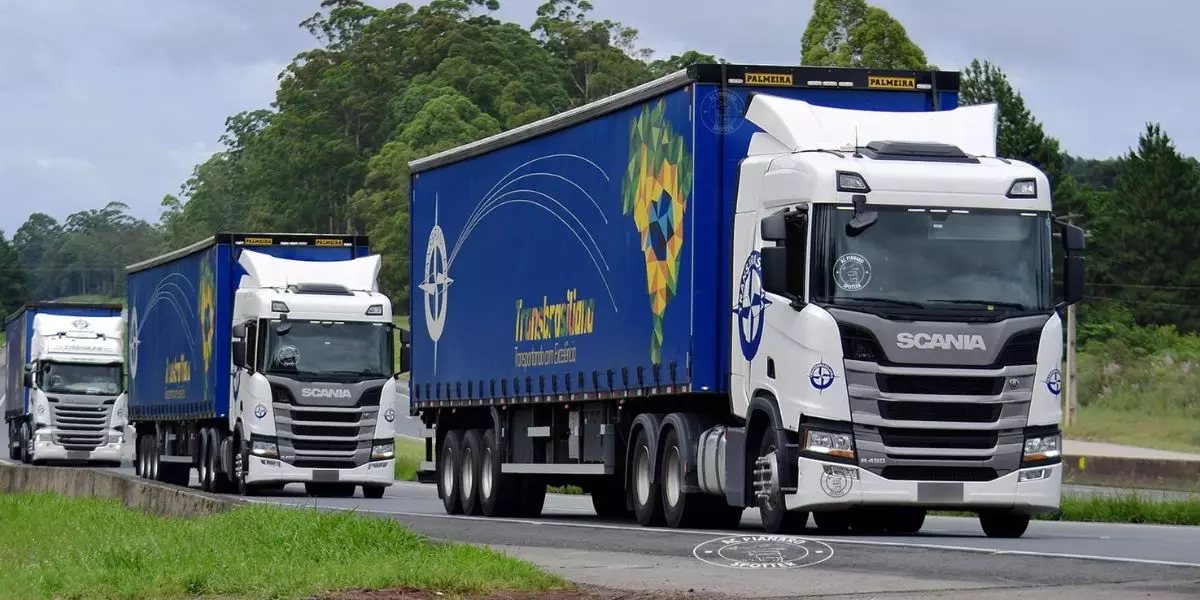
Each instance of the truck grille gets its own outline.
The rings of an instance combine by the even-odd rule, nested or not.
[[[378,411],[381,391],[381,386],[366,389],[354,407],[298,405],[287,388],[272,384],[273,401],[281,460],[297,467],[334,469],[353,468],[369,463]]]
[[[68,450],[81,451],[92,451],[106,443],[112,409],[115,403],[115,398],[91,404],[77,401],[63,401],[58,397],[47,398],[50,405],[52,426],[55,431],[52,438],[54,442]]]

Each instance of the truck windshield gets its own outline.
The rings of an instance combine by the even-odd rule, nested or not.
[[[1052,309],[1050,261],[1050,213],[1005,210],[912,208],[900,206],[871,206],[879,213],[876,223],[853,237],[845,230],[854,213],[849,206],[823,205],[816,207],[813,286],[813,301],[863,309],[872,306],[894,310],[912,309],[917,312],[964,311],[1044,312]]]
[[[358,380],[387,377],[393,372],[393,345],[391,328],[383,323],[365,323],[326,321],[276,321],[269,322],[265,343],[264,370],[269,373],[304,379]]]
[[[68,363],[44,363],[40,386],[45,393],[88,395],[116,395],[121,393],[122,385],[122,369],[120,365],[111,365]]]

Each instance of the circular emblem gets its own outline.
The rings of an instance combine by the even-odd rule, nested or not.
[[[700,119],[707,129],[713,133],[722,134],[732,133],[741,127],[745,120],[745,103],[741,97],[732,91],[719,89],[711,91],[700,101]],[[722,104],[725,108],[722,113]]]
[[[79,330],[83,330],[88,329],[90,325],[89,322],[83,319],[78,319],[72,322],[72,326]]]
[[[829,388],[833,383],[836,377],[833,368],[825,362],[819,362],[810,369],[809,378],[811,385],[818,390],[823,390]]]
[[[393,408],[388,408],[384,413],[384,419],[388,422],[393,422],[395,417],[395,412]]]
[[[853,479],[845,473],[840,470],[833,470],[835,471],[822,473],[820,480],[820,486],[827,496],[834,498],[841,498],[850,493],[853,485]]]
[[[267,408],[263,404],[259,403],[254,406],[254,414],[256,418],[261,419],[265,417],[267,412]]]
[[[838,258],[833,267],[833,274],[836,285],[843,290],[853,292],[859,291],[865,288],[871,279],[871,265],[865,257],[857,253],[847,253]]]
[[[693,551],[694,556],[702,561],[717,566],[751,570],[786,569],[805,567],[821,563],[832,557],[834,551],[829,545],[822,542],[787,535],[743,535],[718,538],[704,542],[695,547]]]
[[[436,223],[430,232],[424,266],[424,281],[417,286],[424,295],[424,313],[428,334],[433,341],[438,341],[444,329],[446,316],[448,288],[452,280],[448,276],[448,253],[442,229]]]
[[[749,256],[743,270],[738,291],[738,301],[733,310],[739,321],[739,336],[742,353],[746,360],[752,360],[757,353],[763,333],[765,320],[764,315],[765,309],[771,303],[762,288],[761,254],[757,251],[752,251]]]
[[[130,380],[136,379],[138,363],[138,348],[140,344],[138,318],[137,309],[135,305],[130,307],[128,328],[130,335],[128,346],[129,361],[128,368]]]
[[[1054,395],[1059,395],[1061,390],[1061,373],[1059,369],[1053,369],[1048,374],[1045,380],[1045,384],[1048,390]]]

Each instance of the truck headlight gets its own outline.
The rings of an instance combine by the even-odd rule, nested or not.
[[[252,441],[251,453],[257,456],[271,458],[278,458],[278,450],[276,442],[257,440]]]
[[[1034,437],[1030,437],[1025,440],[1023,458],[1023,462],[1038,462],[1055,459],[1061,457],[1061,432],[1056,434]]]
[[[377,443],[373,445],[371,460],[388,460],[395,457],[395,446],[394,442],[388,442],[386,443]]]
[[[108,434],[107,443],[110,444],[115,444],[123,442],[123,434],[116,432],[111,432]]]
[[[848,459],[854,459],[853,435],[848,433],[840,433],[809,429],[805,431],[804,450],[810,452]]]

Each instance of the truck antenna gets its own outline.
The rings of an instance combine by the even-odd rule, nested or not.
[[[860,154],[859,149],[859,144],[857,126],[855,126],[854,131],[854,149],[853,158],[862,158],[861,152]]]

